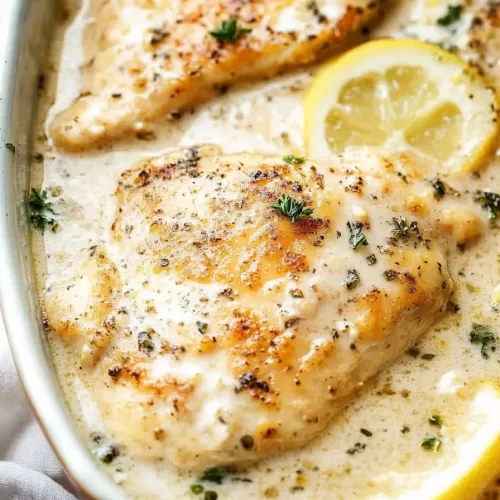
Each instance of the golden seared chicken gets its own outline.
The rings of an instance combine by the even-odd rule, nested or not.
[[[339,46],[351,35],[363,29],[378,11],[381,0],[231,0],[91,0],[91,17],[95,18],[86,35],[86,63],[83,68],[83,83],[80,95],[69,108],[57,116],[52,126],[52,135],[56,145],[69,150],[81,150],[134,134],[140,138],[152,137],[152,122],[162,116],[191,107],[215,93],[224,91],[228,85],[238,81],[268,77],[288,69],[310,63]]]
[[[475,66],[490,79],[491,83],[497,87],[500,75],[500,2],[496,0],[485,0],[470,2],[450,2],[446,0],[419,0],[416,5],[413,21],[405,28],[409,35],[440,45],[449,50],[456,53]]]
[[[109,436],[131,455],[167,461],[184,470],[246,461],[304,445],[321,432],[355,389],[412,345],[443,313],[453,287],[445,257],[445,241],[466,244],[478,236],[481,225],[476,214],[436,202],[429,182],[410,180],[401,173],[402,162],[374,156],[334,158],[315,161],[259,155],[217,156],[214,148],[192,148],[177,154],[150,159],[123,173],[116,191],[116,218],[102,244],[87,250],[86,263],[71,280],[50,285],[45,297],[48,325],[81,352],[82,368],[94,374],[96,400]]]

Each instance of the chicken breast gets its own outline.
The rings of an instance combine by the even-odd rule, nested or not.
[[[408,182],[397,161],[371,156],[304,161],[251,154],[218,157],[214,148],[194,148],[172,155],[149,159],[123,173],[115,194],[116,219],[102,243],[87,250],[83,267],[70,281],[51,284],[45,295],[47,325],[82,352],[82,366],[95,380],[92,390],[110,438],[131,456],[167,461],[182,470],[198,470],[214,465],[244,462],[302,446],[319,434],[349,397],[373,375],[404,352],[442,315],[453,286],[444,255],[444,241],[453,239],[435,224],[430,205],[433,199],[428,183]]]
[[[83,68],[83,83],[80,95],[69,108],[58,115],[52,125],[52,136],[57,146],[74,151],[97,146],[133,134],[145,140],[153,136],[152,122],[162,116],[178,112],[193,106],[217,92],[224,92],[229,84],[271,76],[288,69],[310,63],[336,48],[354,33],[365,28],[379,10],[380,0],[258,0],[249,2],[245,0],[91,0],[90,18],[96,21],[89,26],[86,37],[87,61]]]
[[[406,28],[409,35],[427,41],[438,44],[462,57],[475,66],[487,77],[494,86],[498,87],[500,76],[500,3],[495,0],[486,0],[471,2],[461,2],[450,5],[449,0],[420,0],[415,6],[414,19]]]

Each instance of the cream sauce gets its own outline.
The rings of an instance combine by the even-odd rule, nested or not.
[[[364,387],[359,396],[337,417],[324,435],[303,449],[264,460],[227,478],[222,485],[205,483],[206,488],[217,491],[219,498],[292,498],[303,499],[400,498],[423,483],[435,481],[436,473],[458,461],[463,452],[462,445],[481,425],[482,419],[476,416],[475,398],[486,381],[500,383],[498,354],[484,361],[477,347],[470,344],[468,336],[473,322],[489,325],[496,332],[500,332],[500,314],[492,303],[492,293],[500,281],[500,261],[497,257],[499,230],[491,230],[477,245],[451,260],[450,265],[456,284],[453,300],[460,306],[459,311],[449,314],[425,335],[411,355],[406,355]],[[36,150],[43,154],[43,186],[61,188],[61,196],[53,200],[62,223],[57,233],[46,232],[42,242],[39,234],[35,234],[41,288],[70,276],[82,263],[83,250],[104,240],[115,216],[112,196],[120,174],[141,159],[165,153],[180,145],[216,143],[227,153],[249,151],[283,154],[303,151],[301,98],[314,70],[302,72],[259,84],[239,86],[177,120],[164,122],[156,140],[150,142],[134,141],[96,153],[69,155],[53,149],[43,132],[55,114],[66,107],[79,92],[79,67],[83,60],[82,33],[85,25],[93,21],[87,17],[88,0],[83,0],[83,6],[69,5],[72,21],[62,25],[56,32],[46,94],[40,105],[40,133]],[[189,488],[197,479],[180,475],[164,463],[146,463],[121,456],[104,468],[131,498],[195,498]],[[94,431],[106,432],[102,417],[92,398],[92,380],[79,370],[79,356],[67,345],[48,335],[56,366],[69,405],[84,439],[91,445],[89,434]],[[500,186],[499,161],[497,157],[478,179],[470,177],[451,181],[455,185],[468,188]],[[381,25],[375,36],[400,33],[411,17],[410,1]],[[439,434],[444,444],[439,453],[427,453],[420,446],[423,438]],[[428,419],[437,413],[445,421],[441,429],[430,426]],[[34,165],[34,182],[42,176],[40,163]]]

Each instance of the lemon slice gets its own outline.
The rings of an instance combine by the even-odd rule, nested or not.
[[[460,443],[456,444],[458,451],[455,462],[450,466],[433,474],[431,478],[423,484],[418,491],[403,495],[401,498],[405,500],[470,500],[477,499],[500,470],[499,458],[500,454],[500,393],[493,387],[486,387],[478,394],[473,402],[469,420],[468,429]]]
[[[478,73],[456,56],[434,45],[416,40],[402,40],[390,39],[369,42],[358,47],[323,67],[313,81],[304,101],[306,150],[309,156],[326,156],[365,146],[378,147],[391,151],[412,151],[427,161],[436,161],[441,169],[470,171],[478,168],[494,146],[499,129],[497,121],[497,106],[495,94]]]

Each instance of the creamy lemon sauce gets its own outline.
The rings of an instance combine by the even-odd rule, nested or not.
[[[455,254],[449,263],[455,286],[451,311],[421,339],[416,347],[366,385],[355,399],[337,416],[324,434],[303,449],[271,458],[227,474],[222,484],[203,483],[205,489],[216,491],[219,498],[306,498],[310,499],[401,498],[410,491],[436,479],[435,474],[457,462],[464,452],[463,444],[484,424],[485,416],[476,397],[487,382],[500,383],[500,356],[494,352],[488,361],[482,357],[478,346],[470,344],[469,335],[473,322],[487,325],[496,333],[500,333],[500,304],[496,305],[494,290],[500,282],[500,262],[497,251],[499,231],[492,226],[479,242],[462,253]],[[114,193],[121,173],[142,159],[167,153],[179,146],[217,144],[226,153],[250,151],[276,154],[301,153],[303,149],[302,98],[315,69],[256,84],[239,86],[178,119],[164,121],[154,141],[134,140],[93,153],[70,155],[55,150],[46,131],[51,119],[77,96],[79,91],[79,67],[83,62],[82,33],[88,22],[88,1],[84,0],[80,10],[70,4],[71,21],[58,28],[44,97],[40,103],[37,154],[33,169],[34,184],[60,188],[53,202],[61,226],[58,232],[35,233],[35,240],[41,289],[62,281],[83,264],[84,249],[106,242],[115,217]],[[123,453],[103,468],[133,498],[196,498],[189,488],[198,478],[179,474],[166,463],[135,460]],[[80,353],[48,333],[57,370],[70,408],[89,447],[96,448],[90,434],[97,432],[107,435],[99,406],[93,400],[91,375],[80,369]],[[440,171],[439,176],[458,190],[472,192],[478,189],[500,187],[499,160],[495,157],[480,175],[448,176]],[[418,29],[411,20],[414,4],[400,2],[406,4],[388,16],[373,36],[412,34]],[[438,453],[427,452],[420,444],[427,437],[439,437],[443,443]],[[440,30],[426,37],[434,42],[444,42]],[[442,426],[431,425],[428,421],[434,414],[442,418]],[[280,22],[299,22],[284,13]],[[460,37],[464,28],[460,25],[456,36]]]

